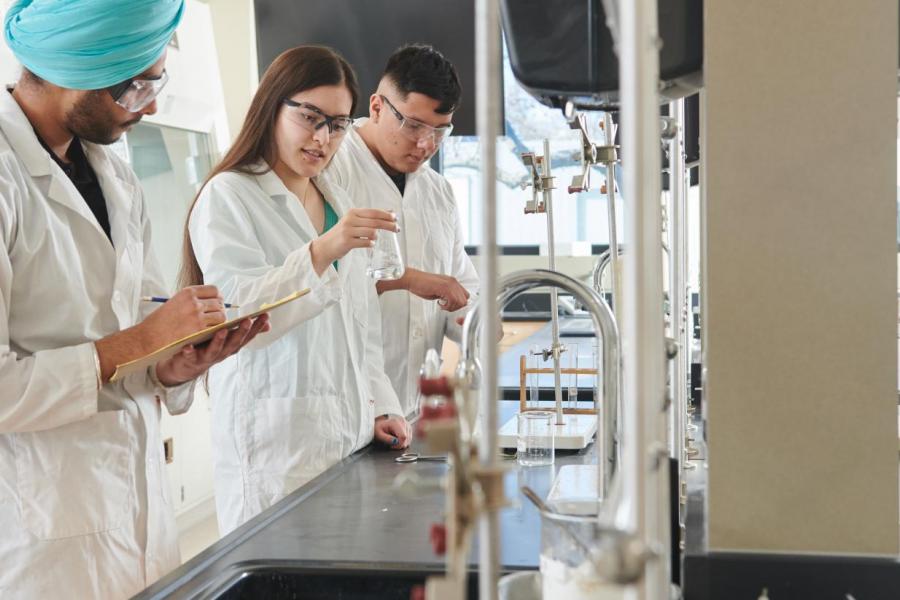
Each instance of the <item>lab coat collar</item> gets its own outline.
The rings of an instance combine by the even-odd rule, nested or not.
[[[283,197],[296,197],[285,185],[278,176],[263,160],[252,167],[256,180],[264,193],[272,198]],[[314,177],[312,180],[316,186],[320,190],[339,217],[343,216],[346,210],[343,200],[336,191],[332,189],[328,182],[327,178]]]
[[[17,157],[25,166],[32,178],[50,176],[48,197],[72,210],[93,224],[100,235],[106,237],[86,203],[72,183],[41,144],[30,122],[8,89],[0,93],[0,127]],[[117,246],[127,233],[124,229],[132,206],[135,189],[133,185],[119,176],[106,152],[98,145],[81,141],[85,154],[97,177],[108,207],[113,238]]]
[[[396,187],[378,160],[358,132],[358,129],[368,121],[368,117],[362,117],[355,120],[348,139],[345,143],[349,142],[359,146],[363,151],[365,155],[378,169],[382,174],[385,180],[391,183],[392,187]],[[430,162],[428,160],[415,171],[411,173],[406,174],[406,180],[407,186],[414,180],[421,176],[425,172],[430,169]]]
[[[258,183],[265,194],[273,198],[277,197],[290,195],[290,192],[271,167],[265,161],[261,161],[251,166],[251,171],[256,173],[255,178]]]
[[[108,153],[99,145],[81,141],[85,154],[97,177],[106,202],[109,216],[112,240],[118,255],[122,252],[127,241],[127,229],[136,193],[134,185],[120,176],[117,172]],[[91,220],[97,220],[91,215]],[[86,205],[85,201],[80,204]]]
[[[274,200],[282,198],[287,199],[286,208],[293,216],[296,224],[291,224],[292,227],[298,227],[307,238],[311,240],[317,239],[318,235],[307,212],[293,193],[288,189],[280,178],[265,162],[261,161],[252,167],[257,182],[265,194]],[[318,188],[339,218],[343,217],[350,204],[341,196],[342,191],[331,186],[325,177],[311,179]],[[349,275],[349,269],[338,269],[338,276],[343,285]],[[265,168],[265,172],[259,173]]]
[[[51,164],[53,160],[41,145],[30,122],[12,95],[11,88],[5,88],[0,95],[0,127],[17,157],[25,166],[32,177],[46,176],[51,174]]]

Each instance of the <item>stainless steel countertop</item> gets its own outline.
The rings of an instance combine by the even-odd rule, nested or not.
[[[441,521],[445,498],[439,492],[418,492],[402,496],[393,486],[394,478],[403,471],[412,471],[423,477],[440,475],[448,468],[445,464],[428,462],[399,464],[393,460],[399,453],[372,445],[347,458],[213,545],[134,598],[194,598],[232,564],[259,559],[326,565],[331,568],[439,569],[444,560],[432,552],[429,537],[430,524]],[[540,518],[536,510],[517,490],[526,484],[546,498],[558,468],[570,464],[594,464],[596,460],[593,444],[579,453],[557,453],[554,466],[521,468],[511,459],[505,482],[507,495],[512,504],[501,513],[501,559],[504,570],[533,569],[538,567],[540,547]],[[517,402],[501,402],[501,424],[514,414]],[[476,563],[477,551],[470,555],[471,563]]]

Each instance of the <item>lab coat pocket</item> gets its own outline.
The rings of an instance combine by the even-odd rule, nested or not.
[[[256,400],[257,406],[253,419],[253,429],[252,470],[258,474],[260,487],[263,493],[274,500],[283,496],[312,479],[344,457],[338,398],[332,394],[317,394],[304,397],[276,397]]]
[[[13,434],[20,513],[24,527],[42,541],[109,531],[121,527],[133,503],[133,482],[129,469],[133,452],[125,412],[120,410],[99,413],[83,421],[46,431]]]

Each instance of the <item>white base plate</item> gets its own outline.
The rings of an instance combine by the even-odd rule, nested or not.
[[[554,426],[554,444],[556,450],[580,450],[585,448],[590,444],[597,429],[597,415],[584,415],[566,414],[562,425]],[[498,446],[505,448],[517,448],[518,424],[517,415],[500,427],[498,435]]]

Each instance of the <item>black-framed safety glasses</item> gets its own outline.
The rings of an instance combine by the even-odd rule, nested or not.
[[[317,131],[323,127],[327,127],[329,134],[334,137],[344,136],[352,126],[353,122],[349,116],[330,116],[314,105],[303,102],[297,102],[285,97],[283,102],[288,108],[287,117],[293,122],[311,132]]]
[[[158,78],[132,78],[118,84],[106,88],[108,92],[116,103],[129,112],[138,112],[153,102],[167,83],[169,79],[165,69]]]
[[[432,137],[436,144],[440,144],[453,131],[453,125],[450,124],[438,127],[434,127],[410,117],[403,115],[384,95],[378,94],[382,100],[391,110],[399,123],[399,131],[410,140],[415,142]]]

